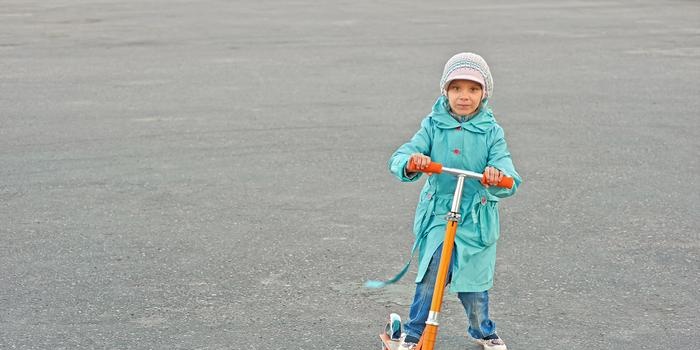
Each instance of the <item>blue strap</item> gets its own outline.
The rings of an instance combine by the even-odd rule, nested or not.
[[[365,282],[364,286],[365,288],[376,289],[382,288],[390,284],[393,284],[399,281],[405,274],[408,270],[413,259],[416,249],[419,245],[420,242],[424,239],[428,232],[425,232],[415,241],[411,251],[411,255],[409,260],[397,275],[388,280],[384,281],[374,280],[369,280]]]
[[[426,194],[430,196],[430,201],[424,215],[421,219],[420,225],[418,229],[421,234],[420,236],[416,238],[411,251],[411,255],[409,260],[397,275],[390,279],[385,281],[371,280],[366,281],[364,285],[367,288],[378,289],[397,282],[403,277],[408,270],[415,254],[417,248],[420,244],[427,236],[428,232],[427,227],[429,223],[431,214],[434,210],[435,207],[434,190]]]

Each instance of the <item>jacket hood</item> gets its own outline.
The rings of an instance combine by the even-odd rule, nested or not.
[[[440,96],[435,103],[430,114],[428,115],[435,123],[436,127],[443,129],[450,129],[460,127],[462,127],[472,132],[481,133],[485,133],[497,124],[492,111],[488,105],[488,99],[484,99],[476,115],[472,116],[467,122],[463,123],[458,122],[450,113],[448,105],[449,103],[446,96]]]

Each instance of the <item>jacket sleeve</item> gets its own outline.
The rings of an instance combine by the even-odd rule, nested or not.
[[[490,187],[487,189],[490,194],[502,198],[512,196],[516,191],[522,180],[520,176],[515,169],[512,160],[511,155],[508,149],[503,130],[500,126],[496,126],[494,133],[493,142],[490,147],[488,156],[487,165],[497,168],[507,176],[513,177],[514,183],[512,189],[508,189],[496,187]]]
[[[404,182],[416,181],[421,177],[422,173],[407,174],[405,170],[406,165],[411,155],[415,153],[421,153],[425,155],[430,155],[430,151],[432,143],[431,123],[430,118],[426,118],[421,122],[421,127],[411,139],[410,141],[402,145],[394,152],[389,160],[388,164],[390,172],[400,180]]]

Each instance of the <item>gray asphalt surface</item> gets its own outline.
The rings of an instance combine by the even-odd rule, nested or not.
[[[489,2],[319,1],[35,1],[3,0],[0,6],[0,349],[379,349],[378,334],[389,311],[407,315],[414,273],[387,290],[363,290],[364,280],[392,277],[406,261],[412,241],[412,217],[420,184],[400,184],[387,172],[386,161],[395,148],[412,136],[436,99],[443,64],[454,52],[476,51],[488,60],[495,79],[494,109],[525,182],[516,196],[502,203],[502,230],[495,286],[491,294],[492,315],[510,349],[700,349],[700,241],[698,163],[700,156],[700,4],[696,1],[493,1]],[[465,337],[466,317],[452,295],[443,310],[438,349],[476,349]]]

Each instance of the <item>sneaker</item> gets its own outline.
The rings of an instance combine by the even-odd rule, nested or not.
[[[398,350],[411,350],[416,349],[417,345],[416,343],[402,341],[399,346]]]
[[[404,333],[402,335],[400,344],[397,350],[411,350],[416,349],[417,345],[417,343],[413,341],[417,341],[420,339],[416,339],[418,338],[412,336],[408,336]],[[409,337],[408,341],[405,339]]]
[[[483,339],[476,340],[478,344],[482,345],[484,350],[507,350],[505,343],[502,339],[498,338],[496,339],[491,339],[481,340]]]

